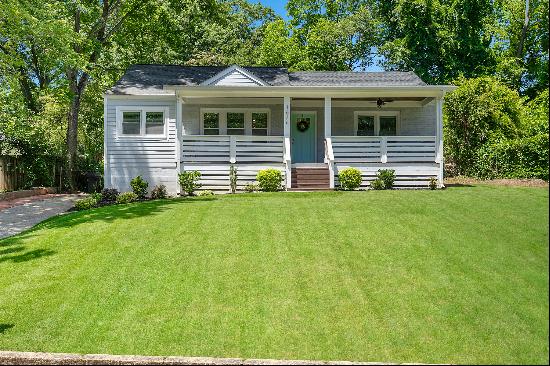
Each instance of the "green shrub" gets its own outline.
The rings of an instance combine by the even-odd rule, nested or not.
[[[250,193],[256,192],[259,191],[259,187],[258,184],[254,183],[247,183],[243,188],[245,192]]]
[[[438,182],[436,178],[432,177],[430,177],[429,185],[429,189],[432,190],[436,190],[438,185]]]
[[[105,202],[116,202],[116,199],[119,194],[118,190],[113,188],[109,189],[110,188],[104,188],[102,192],[102,200]]]
[[[214,196],[214,193],[210,190],[204,190],[200,192],[199,192],[198,196],[205,197],[210,196]]]
[[[256,179],[261,190],[267,192],[273,192],[278,191],[282,188],[281,183],[283,179],[281,171],[274,169],[266,169],[258,172]]]
[[[118,195],[116,201],[117,204],[121,204],[130,203],[135,201],[138,200],[139,197],[133,192],[125,192]]]
[[[362,177],[361,173],[358,169],[354,168],[347,168],[342,170],[338,172],[338,177],[341,189],[346,190],[354,190],[360,187],[362,181]]]
[[[478,150],[485,144],[492,139],[508,138],[512,139],[520,137],[523,131],[522,124],[522,118],[524,114],[522,100],[518,93],[490,76],[470,79],[461,79],[457,80],[458,89],[446,95],[444,108],[445,122],[445,156],[448,162],[453,164],[457,174],[472,176],[476,175],[475,169],[477,165]]]
[[[548,181],[549,177],[549,139],[548,134],[543,133],[534,136],[518,139],[505,139],[491,142],[482,147],[478,152],[476,168],[474,176],[484,179],[505,178],[538,178]]]
[[[140,200],[145,198],[147,194],[148,182],[141,177],[142,176],[137,176],[130,181],[130,186],[132,190]]]
[[[383,180],[379,178],[376,179],[371,181],[370,183],[370,187],[375,190],[383,190],[385,189],[385,185]]]
[[[198,171],[185,171],[178,174],[178,179],[182,192],[187,195],[194,195],[194,192],[202,186],[199,182],[202,174]]]
[[[75,201],[75,208],[78,210],[87,210],[98,206],[98,205],[101,200],[101,195],[100,193],[98,198],[98,194],[95,194],[85,198]]]
[[[235,168],[232,164],[230,167],[229,179],[230,177],[230,189],[232,194],[236,193],[237,185],[237,178],[238,180],[237,172],[237,168]]]
[[[384,189],[393,189],[393,187],[395,179],[395,171],[391,169],[380,169],[377,174],[377,178],[383,181],[384,183]]]
[[[164,199],[168,197],[167,192],[166,186],[163,184],[159,184],[161,185],[157,185],[152,189],[151,196],[152,199]]]

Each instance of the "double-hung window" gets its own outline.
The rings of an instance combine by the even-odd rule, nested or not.
[[[361,111],[357,111],[355,114],[355,135],[360,136],[393,136],[397,135],[399,126],[399,113],[395,112]]]
[[[168,108],[160,107],[129,107],[124,109],[120,108],[117,109],[117,136],[122,137],[166,137]]]
[[[244,135],[265,136],[269,135],[270,113],[268,109],[249,109],[227,108],[206,108],[201,110],[200,114],[201,124],[201,134],[208,135]]]

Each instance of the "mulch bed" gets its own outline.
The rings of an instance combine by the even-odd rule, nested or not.
[[[451,178],[446,178],[444,184],[448,187],[466,185],[482,184],[502,186],[527,187],[532,187],[549,188],[549,182],[539,179],[504,179],[482,180],[473,178],[465,177],[453,177]]]

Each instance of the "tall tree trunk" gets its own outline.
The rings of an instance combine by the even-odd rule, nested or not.
[[[525,0],[525,8],[524,23],[522,28],[522,32],[520,37],[519,44],[516,57],[519,59],[523,60],[523,51],[525,40],[530,19],[529,16],[529,0]]]
[[[70,86],[71,100],[67,117],[67,133],[66,137],[68,166],[67,173],[69,180],[70,189],[74,191],[76,188],[76,170],[75,172],[77,158],[78,136],[78,121],[81,97],[78,88],[78,83],[75,69],[67,72]]]

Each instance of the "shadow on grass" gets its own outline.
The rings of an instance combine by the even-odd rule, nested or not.
[[[27,250],[26,244],[26,240],[40,234],[35,233],[41,229],[68,228],[73,228],[83,223],[104,222],[112,222],[116,220],[123,220],[155,215],[160,213],[176,205],[185,205],[207,201],[212,201],[217,199],[213,197],[195,197],[191,198],[182,198],[148,201],[128,204],[105,206],[90,210],[72,212],[64,215],[52,217],[36,225],[32,228],[17,235],[11,237],[0,239],[0,263],[7,262],[20,263],[53,255],[57,252],[47,249],[39,249]]]
[[[5,332],[5,331],[10,329],[14,327],[14,324],[8,323],[0,323],[0,335]]]

